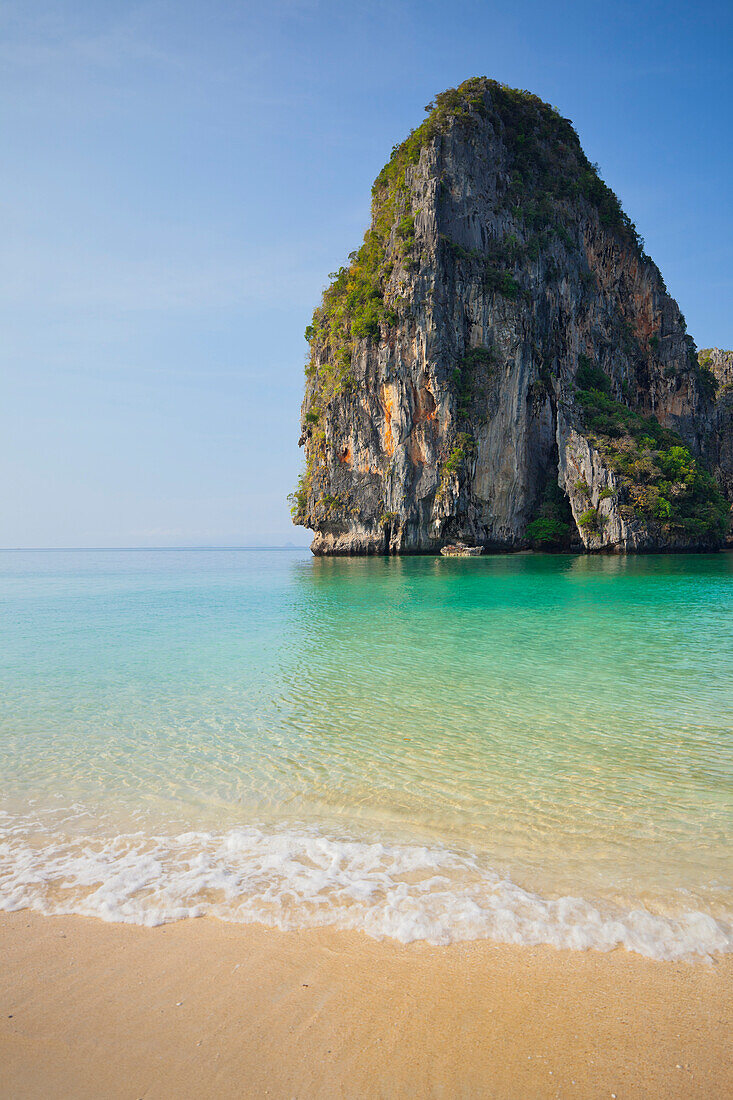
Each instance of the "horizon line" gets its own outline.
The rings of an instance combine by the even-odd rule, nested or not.
[[[9,552],[107,552],[130,551],[138,552],[153,551],[170,551],[174,552],[187,551],[233,551],[282,550],[300,550],[309,549],[309,545],[285,544],[264,544],[260,545],[226,545],[220,546],[212,545],[190,546],[111,546],[107,547],[93,546],[75,546],[41,547],[26,546],[10,547],[0,547],[0,553]]]

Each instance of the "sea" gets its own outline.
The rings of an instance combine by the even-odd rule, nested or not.
[[[0,909],[79,914],[145,925],[206,916],[292,929],[326,926],[439,945],[478,939],[576,949],[627,949],[658,959],[708,960],[733,948],[733,554],[604,556],[517,554],[464,559],[432,557],[315,559],[307,550],[7,551],[0,553]]]

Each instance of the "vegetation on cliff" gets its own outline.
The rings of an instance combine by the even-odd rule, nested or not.
[[[574,526],[572,514],[567,496],[560,488],[556,480],[549,480],[545,488],[536,516],[527,526],[527,538],[534,549],[545,550],[557,550],[569,548],[573,540]]]
[[[514,234],[494,243],[489,255],[475,256],[446,240],[460,258],[481,260],[486,286],[514,299],[520,291],[511,270],[520,252],[537,253],[544,232],[554,232],[572,242],[564,223],[568,218],[568,204],[582,196],[596,207],[602,224],[613,228],[642,251],[643,243],[615,195],[599,177],[597,167],[587,160],[572,124],[534,94],[507,87],[487,78],[473,78],[438,95],[426,108],[427,118],[397,146],[372,186],[372,222],[359,249],[349,254],[349,263],[331,274],[331,281],[305,332],[312,353],[305,371],[321,404],[353,386],[352,358],[356,341],[377,339],[383,326],[394,324],[401,304],[397,296],[388,294],[387,284],[397,259],[409,270],[415,262],[415,218],[406,173],[419,159],[422,148],[457,123],[470,132],[480,119],[494,119],[510,152],[510,179],[505,202],[527,227],[527,241],[521,243]],[[491,112],[486,104],[486,92],[491,95]]]
[[[661,425],[654,417],[645,417],[611,396],[611,379],[601,370],[582,355],[576,378],[577,389],[575,397],[590,439],[604,456],[619,485],[619,506],[622,516],[656,521],[666,533],[680,532],[692,539],[716,541],[725,535],[729,522],[729,507],[713,478],[692,455],[680,435]],[[594,526],[590,510],[584,517],[590,527]]]

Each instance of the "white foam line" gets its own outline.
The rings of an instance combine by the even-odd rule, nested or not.
[[[405,943],[420,939],[436,945],[481,939],[520,944],[550,944],[561,948],[608,950],[620,946],[652,958],[668,960],[733,951],[733,929],[708,914],[693,910],[672,918],[641,909],[608,914],[582,898],[544,899],[481,867],[475,859],[442,848],[330,839],[311,830],[264,831],[250,826],[220,834],[197,832],[167,837],[133,834],[112,838],[70,838],[57,833],[46,836],[43,845],[13,824],[0,828],[0,910],[34,909],[48,914],[74,913],[148,926],[208,914],[233,922],[261,922],[283,929],[323,926],[361,930],[376,938],[389,937]]]

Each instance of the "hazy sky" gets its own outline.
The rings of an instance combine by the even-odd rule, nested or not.
[[[2,147],[0,490],[0,546],[236,545],[308,540],[307,533],[291,527],[285,498],[301,465],[297,442],[305,350],[303,331],[329,273],[360,243],[368,218],[371,183],[395,144],[418,122],[434,93],[478,74],[537,92],[574,121],[587,153],[635,220],[700,346],[733,346],[733,194],[732,109],[733,5],[726,3],[623,3],[442,0],[269,0],[159,0],[50,3],[22,0],[0,4]]]

